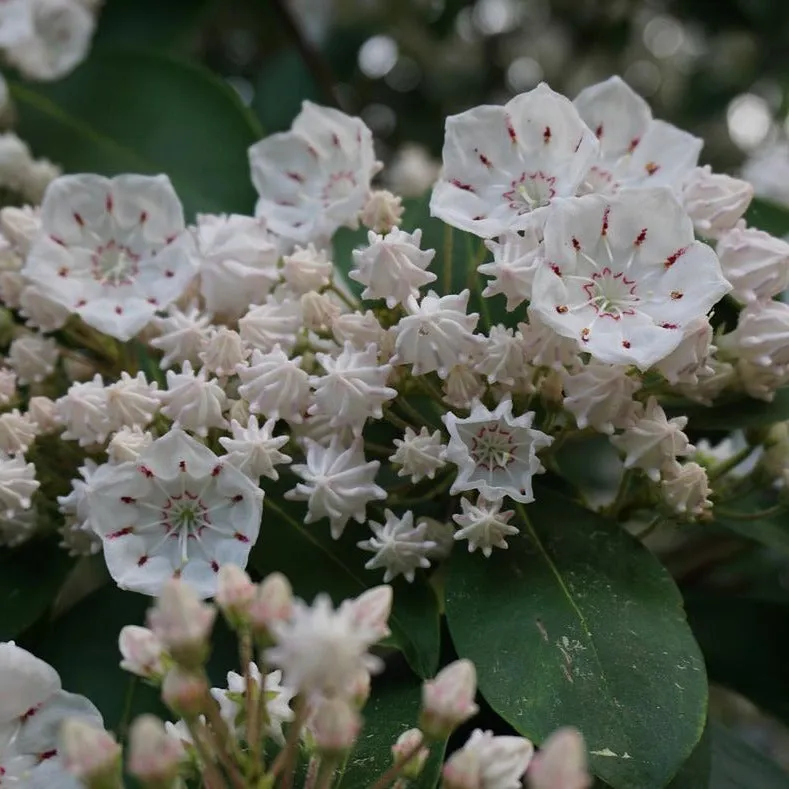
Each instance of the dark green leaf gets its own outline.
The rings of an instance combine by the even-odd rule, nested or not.
[[[721,725],[712,723],[710,727],[712,732],[712,776],[708,789],[787,789],[789,785],[789,774],[783,770],[774,762]]]
[[[782,237],[789,232],[789,211],[786,207],[761,198],[754,198],[746,215],[746,219],[749,225],[753,226],[777,236]]]
[[[594,772],[615,788],[659,789],[667,784],[690,755],[701,736],[706,718],[707,687],[702,658],[686,621],[680,596],[671,578],[648,550],[616,525],[541,487],[536,502],[522,509],[521,536],[511,539],[509,550],[496,552],[488,561],[477,554],[454,554],[446,587],[448,624],[458,653],[476,662],[480,692],[494,710],[524,735],[540,743],[559,725],[576,724],[588,740]]]
[[[789,419],[789,386],[777,391],[772,402],[767,402],[746,397],[741,397],[724,404],[709,407],[691,403],[684,403],[668,409],[674,415],[686,415],[689,419],[688,429],[706,432],[730,432],[739,428],[758,428]]]
[[[709,722],[701,738],[693,752],[666,789],[708,789],[710,785],[711,763],[711,730]]]
[[[18,134],[28,142],[37,156],[44,156],[62,165],[67,172],[92,172],[109,175],[127,172],[148,174],[167,173],[191,218],[197,212],[252,212],[255,198],[249,175],[246,149],[261,136],[257,122],[230,87],[217,77],[199,67],[156,54],[140,52],[97,53],[66,79],[50,84],[12,83],[11,89],[19,114]]]
[[[789,513],[785,510],[770,517],[755,519],[744,519],[733,516],[750,516],[761,511],[765,511],[775,506],[779,501],[776,493],[758,491],[731,502],[727,502],[715,508],[716,523],[734,532],[771,548],[789,552]]]
[[[57,538],[45,539],[36,539],[17,548],[0,547],[0,641],[12,640],[38,620],[52,604],[74,562],[58,544]]]

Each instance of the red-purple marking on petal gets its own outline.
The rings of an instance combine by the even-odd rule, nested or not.
[[[546,126],[543,133],[543,140],[546,145],[551,142],[552,134],[550,126]]]
[[[149,556],[145,555],[141,555],[143,556],[140,556],[137,562],[137,566],[140,567],[144,566],[148,561],[149,560]]]
[[[643,228],[640,232],[634,243],[635,243],[635,246],[639,246],[643,244],[646,239],[647,235],[647,228]]]
[[[475,193],[475,190],[473,186],[467,183],[462,182],[457,179],[451,179],[451,183],[457,188],[471,193]]]
[[[114,207],[114,203],[113,198],[111,194],[107,194],[105,201],[105,208],[108,213],[112,213]]]
[[[291,171],[286,171],[286,176],[292,180],[300,184],[304,183],[306,179],[304,176],[297,172]]]
[[[151,469],[144,465],[137,466],[137,470],[147,478],[154,478],[155,476]]]
[[[216,464],[212,470],[211,475],[212,477],[216,477],[222,472],[223,468],[222,464]]]
[[[147,211],[143,210],[140,214],[139,219],[139,224],[143,224],[147,221],[148,217],[149,216]]]
[[[134,530],[133,526],[127,526],[115,531],[107,534],[107,539],[115,539],[132,534]]]
[[[602,220],[601,235],[606,236],[609,228],[609,224],[610,206],[607,206],[604,211]]]
[[[64,278],[68,276],[69,272],[69,268],[65,266],[62,266],[58,271],[58,276],[59,276]]]
[[[687,251],[688,247],[684,247],[677,250],[670,255],[668,257],[664,263],[664,267],[667,269],[671,268],[683,254]]]
[[[510,117],[505,115],[505,122],[508,134],[512,143],[517,143],[517,136]]]
[[[84,227],[85,223],[83,217],[77,212],[73,212],[73,217],[75,221],[80,227]]]
[[[571,242],[573,247],[576,252],[579,252],[581,249],[581,245],[579,241],[576,237],[572,237]]]
[[[673,300],[680,300],[683,296],[684,295],[681,291],[675,290],[670,293],[670,298]]]
[[[219,565],[217,561],[213,559],[210,563],[211,568],[214,573],[218,573],[219,571]]]
[[[645,170],[648,176],[652,176],[660,169],[659,165],[653,162],[648,162],[645,166]]]
[[[185,460],[181,459],[178,464],[179,468],[181,472],[186,472],[187,469]]]
[[[249,538],[245,535],[239,532],[234,532],[233,537],[238,541],[244,543],[249,543]]]
[[[137,500],[136,498],[129,496],[120,496],[120,501],[125,504],[135,504]]]
[[[595,131],[595,136],[599,139],[603,136],[604,127],[602,123],[597,126],[597,127]]]

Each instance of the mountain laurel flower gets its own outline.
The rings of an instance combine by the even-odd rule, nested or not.
[[[77,440],[80,446],[86,446],[103,443],[113,428],[108,411],[108,392],[100,375],[96,374],[91,381],[73,383],[62,397],[56,401],[56,412],[59,422],[66,427],[61,437],[68,440]]]
[[[22,273],[55,300],[78,315],[89,325],[119,340],[127,341],[140,332],[159,310],[180,298],[198,271],[192,236],[185,231],[183,208],[167,176],[119,175],[112,179],[90,174],[61,176],[49,186],[42,204],[42,231],[33,244]]]
[[[413,375],[422,375],[435,371],[441,379],[445,379],[454,366],[468,363],[472,356],[480,348],[481,339],[473,333],[479,318],[479,313],[466,314],[470,292],[467,288],[459,294],[441,296],[430,290],[419,303],[412,295],[406,301],[406,316],[402,317],[394,330],[396,338],[395,345],[396,354],[391,359],[392,364],[412,364]]]
[[[169,669],[163,680],[161,691],[162,700],[175,713],[185,719],[190,720],[196,719],[205,711],[207,703],[212,703],[207,682],[203,672],[197,673],[185,670],[177,665]]]
[[[368,198],[371,179],[381,169],[375,158],[372,133],[360,119],[351,117],[335,109],[324,107],[305,101],[290,130],[271,135],[252,146],[249,151],[252,180],[259,194],[256,210],[257,216],[265,216],[273,232],[300,243],[319,240],[329,237],[342,225],[356,226],[358,215]]]
[[[360,221],[363,225],[376,233],[387,234],[401,224],[404,208],[400,197],[387,190],[372,190],[359,216]]]
[[[27,712],[37,708],[55,693],[61,690],[61,681],[56,669],[13,642],[0,642],[0,724],[6,724],[15,719],[24,717]]]
[[[529,227],[554,199],[573,196],[597,153],[597,142],[570,101],[542,83],[532,90],[516,96],[503,106],[479,106],[446,119],[442,174],[433,191],[430,203],[430,213],[450,225],[485,238],[489,238]]]
[[[709,498],[712,492],[708,482],[707,470],[695,462],[687,462],[681,465],[675,461],[664,468],[661,485],[661,491],[664,501],[671,510],[681,515],[692,516],[700,516],[713,506]]]
[[[420,776],[429,756],[429,749],[425,747],[420,747],[425,740],[424,736],[418,728],[411,728],[400,734],[395,743],[391,748],[394,765],[402,765],[400,774],[406,779],[415,780]]]
[[[349,278],[364,285],[362,299],[384,299],[388,308],[392,309],[398,304],[405,304],[409,297],[418,298],[420,288],[435,281],[437,275],[426,270],[435,256],[435,250],[420,250],[422,234],[421,228],[411,233],[395,228],[385,235],[379,235],[371,230],[368,234],[368,247],[353,250],[354,267],[349,274]]]
[[[736,330],[722,336],[718,342],[720,348],[741,361],[746,361],[753,366],[771,369],[776,375],[784,375],[789,369],[789,304],[778,301],[768,301],[748,304],[739,314]]]
[[[237,366],[243,363],[249,355],[250,351],[243,342],[238,332],[226,327],[217,327],[207,332],[202,349],[198,355],[204,366],[209,372],[221,377],[226,377],[234,374]]]
[[[10,457],[0,451],[0,513],[7,518],[11,518],[21,511],[30,509],[32,502],[32,496],[41,484],[36,478],[36,469],[33,463],[26,463],[21,455]]]
[[[474,366],[475,371],[485,376],[489,384],[499,383],[508,388],[514,387],[517,379],[522,377],[524,370],[528,370],[528,363],[522,334],[500,324],[490,327],[488,337],[483,340],[484,349],[480,354],[479,360]]]
[[[133,377],[128,373],[122,370],[120,379],[114,383],[106,387],[106,399],[107,415],[114,430],[119,430],[124,427],[130,428],[135,427],[144,428],[153,420],[159,407],[159,399],[157,395],[158,383],[148,383],[144,372],[139,372]]]
[[[21,545],[33,537],[38,530],[40,524],[38,514],[35,510],[27,510],[15,513],[11,518],[0,516],[0,546],[15,547]]]
[[[532,307],[544,322],[561,335],[576,341],[580,350],[606,363],[635,366],[644,371],[667,356],[683,340],[683,331],[690,322],[705,315],[730,288],[713,249],[694,239],[692,224],[668,188],[657,188],[624,193],[613,197],[590,195],[554,206],[545,227],[545,253],[548,264],[537,271],[532,290]]]
[[[494,736],[492,731],[486,731],[475,729],[459,753],[474,753],[479,771],[479,789],[521,789],[521,780],[533,757],[534,747],[528,739],[515,736]],[[454,753],[444,768],[445,785],[451,786],[455,783],[452,779]]]
[[[283,684],[301,693],[322,693],[328,695],[338,694],[351,685],[360,668],[375,674],[383,668],[382,661],[366,651],[378,640],[378,630],[371,628],[360,627],[353,608],[343,605],[335,610],[328,595],[319,594],[311,606],[299,600],[294,601],[291,618],[273,622],[271,626],[276,645],[264,652],[267,663],[283,670]]]
[[[197,219],[196,239],[200,257],[200,291],[207,312],[213,316],[219,316],[227,320],[235,320],[245,313],[254,299],[268,294],[280,278],[277,266],[279,251],[275,239],[268,230],[265,221],[261,218],[232,214],[228,215],[199,215]]]
[[[397,451],[387,459],[391,462],[402,467],[398,470],[398,477],[409,476],[414,485],[424,478],[433,479],[438,469],[442,468],[446,463],[445,455],[446,447],[442,442],[441,432],[437,430],[431,434],[427,427],[423,426],[417,434],[411,427],[406,427],[402,440],[394,438],[393,443]]]
[[[107,446],[107,453],[111,462],[117,464],[127,461],[136,460],[140,453],[154,441],[152,433],[137,426],[123,427],[114,433]]]
[[[8,367],[0,367],[0,406],[6,406],[16,399],[17,395],[17,373]],[[52,402],[49,398],[38,396],[30,398],[29,407],[30,410],[34,400],[39,403],[43,400]]]
[[[515,418],[512,413],[513,404],[510,398],[506,396],[492,412],[478,401],[473,404],[470,415],[461,419],[450,411],[442,417],[450,437],[446,452],[446,459],[458,466],[458,475],[451,488],[451,495],[476,488],[487,500],[496,501],[508,496],[519,502],[526,503],[533,501],[532,476],[545,471],[536,453],[551,444],[553,438],[531,427],[535,415],[532,411]]]
[[[199,354],[202,349],[210,322],[209,317],[193,304],[182,310],[175,306],[171,306],[164,317],[153,317],[152,324],[160,335],[150,340],[150,345],[164,353],[159,366],[165,370],[176,364],[182,364],[187,361],[196,365],[199,361]]]
[[[378,461],[366,461],[361,438],[355,439],[350,446],[344,446],[336,435],[327,448],[309,439],[304,440],[306,451],[306,463],[293,465],[292,471],[303,480],[284,495],[287,500],[308,501],[308,510],[305,523],[312,523],[324,517],[329,517],[332,538],[340,538],[351,517],[359,523],[364,523],[366,519],[366,506],[371,501],[381,501],[387,498],[387,492],[373,482],[380,465]]]
[[[284,281],[296,294],[303,294],[312,291],[319,291],[330,284],[333,270],[333,265],[326,250],[316,248],[314,244],[310,243],[305,247],[297,246],[293,252],[283,257],[281,273]]]
[[[507,549],[506,537],[514,535],[519,533],[519,529],[508,522],[514,514],[513,510],[502,511],[503,500],[495,501],[488,501],[480,495],[474,505],[465,497],[460,500],[462,512],[451,517],[460,528],[454,534],[454,540],[467,540],[469,553],[479,549],[486,558],[490,557],[494,548]]]
[[[134,719],[129,731],[128,772],[145,786],[170,787],[175,785],[182,764],[187,758],[186,750],[181,741],[168,734],[162,721],[153,715],[145,714]]]
[[[216,614],[216,607],[204,604],[190,586],[178,579],[170,579],[164,585],[153,607],[148,610],[147,622],[150,629],[179,666],[193,670],[201,666],[208,654],[210,636]]]
[[[659,372],[673,385],[681,383],[692,385],[698,383],[699,379],[707,377],[713,373],[713,368],[709,366],[708,361],[716,349],[712,344],[713,330],[707,317],[700,317],[686,326],[683,338],[679,345],[667,356],[653,367]]]
[[[29,284],[20,291],[18,302],[19,312],[26,320],[26,325],[42,332],[53,332],[63,327],[71,316],[71,311],[53,298],[50,292],[35,284]]]
[[[161,680],[165,672],[165,650],[160,640],[150,629],[135,625],[128,625],[123,627],[119,635],[118,645],[122,657],[120,668],[134,675],[151,680]]]
[[[349,607],[352,611],[353,618],[357,625],[376,634],[376,639],[381,640],[389,636],[390,632],[387,622],[391,614],[393,599],[393,591],[391,586],[384,584],[366,590],[357,597],[344,600],[343,605]]]
[[[27,414],[22,414],[17,408],[0,415],[0,451],[10,455],[22,454],[26,452],[35,439],[39,432],[37,425]]]
[[[60,753],[65,769],[79,780],[88,789],[108,789],[119,785],[121,770],[121,747],[110,733],[78,719],[67,718],[62,724],[60,732]]]
[[[103,542],[105,559],[110,573],[120,587],[156,596],[170,578],[180,578],[204,598],[216,592],[216,576],[222,564],[232,563],[244,568],[250,550],[259,535],[263,492],[242,472],[218,458],[212,451],[179,429],[173,429],[142,451],[137,460],[107,467],[102,484],[89,491],[90,521]]]
[[[357,350],[364,350],[369,344],[376,344],[379,350],[383,350],[387,334],[372,311],[368,310],[364,312],[348,312],[337,316],[332,323],[332,332],[335,339],[341,346],[346,342],[350,342]]]
[[[477,685],[474,663],[466,659],[460,659],[449,664],[438,673],[435,678],[425,681],[422,688],[422,705],[420,719],[420,728],[429,739],[439,740],[448,737],[456,728],[476,714],[480,710],[474,702]]]
[[[506,232],[496,240],[490,239],[485,241],[485,246],[493,253],[493,261],[479,265],[477,270],[481,274],[491,277],[482,293],[484,299],[500,294],[506,297],[506,311],[512,311],[522,303],[531,299],[532,285],[536,271],[544,262],[544,254],[542,228],[528,227],[520,232]]]
[[[18,383],[22,385],[41,382],[53,372],[60,355],[57,344],[53,339],[31,334],[25,334],[14,339],[11,343],[6,361],[16,374]]]
[[[742,223],[719,238],[716,249],[724,274],[732,285],[732,296],[741,302],[746,303],[769,300],[789,287],[789,244],[785,239],[777,238],[759,229],[746,227]]]
[[[381,419],[383,404],[397,396],[397,390],[385,385],[392,371],[391,365],[378,363],[378,347],[370,344],[364,351],[357,351],[348,341],[338,355],[318,353],[315,358],[325,371],[324,375],[310,376],[310,383],[314,391],[313,403],[306,412],[311,416],[320,415],[331,415],[331,427],[350,426],[358,436],[362,428],[368,418]]]
[[[469,409],[474,401],[482,397],[486,390],[483,380],[466,364],[458,364],[451,368],[442,385],[443,399],[446,404],[452,407],[462,409]]]
[[[647,403],[643,414],[627,427],[621,435],[611,437],[611,443],[625,453],[624,469],[641,468],[654,483],[660,481],[661,469],[668,463],[672,463],[676,457],[689,455],[696,449],[690,444],[686,435],[682,432],[689,420],[683,416],[669,419],[655,398],[651,397]]]
[[[304,327],[313,332],[322,332],[330,329],[334,321],[341,314],[341,308],[332,293],[318,293],[314,291],[310,291],[300,296],[300,304]],[[332,341],[323,341],[329,343]]]
[[[414,528],[413,521],[413,512],[408,511],[401,517],[396,516],[390,509],[384,509],[385,520],[384,525],[374,521],[368,521],[369,528],[373,532],[373,536],[356,544],[359,548],[376,554],[364,565],[367,570],[384,569],[384,583],[388,583],[400,574],[409,582],[413,582],[417,568],[427,569],[430,565],[427,555],[428,551],[435,547],[435,543],[425,539],[426,523],[420,523]]]
[[[350,752],[358,737],[362,723],[360,714],[354,705],[340,695],[339,697],[318,697],[317,707],[312,714],[308,724],[308,728],[312,742],[317,752],[325,757],[336,758]]]
[[[681,200],[698,233],[706,238],[717,238],[734,228],[747,209],[753,197],[754,189],[750,183],[724,174],[713,173],[709,165],[692,170],[682,189]]]
[[[6,206],[0,210],[0,229],[4,237],[9,240],[20,254],[24,257],[29,253],[30,247],[41,228],[41,212],[39,207],[25,206],[20,207],[12,206]]]
[[[289,353],[296,345],[298,334],[303,325],[303,315],[300,300],[291,298],[281,300],[270,295],[263,304],[251,306],[249,310],[238,322],[240,334],[244,342],[252,348],[265,352],[273,350],[277,345]]]
[[[581,91],[573,102],[582,119],[594,132],[599,142],[598,157],[585,175],[580,192],[615,193],[625,187],[643,188],[662,186],[670,187],[678,197],[689,172],[695,167],[703,144],[702,140],[668,123],[653,119],[649,105],[617,75],[589,87]]]
[[[291,462],[291,457],[279,451],[288,441],[288,435],[272,436],[276,423],[276,419],[269,419],[260,426],[256,417],[251,415],[248,419],[246,428],[235,420],[231,420],[230,426],[232,437],[220,437],[219,441],[227,453],[225,461],[238,468],[255,481],[264,476],[275,481],[279,479],[279,475],[274,466]]]
[[[217,591],[215,595],[215,603],[230,622],[235,623],[246,619],[248,610],[257,595],[257,587],[251,580],[248,574],[238,566],[230,564],[224,564],[220,569],[217,578]]]
[[[284,419],[291,423],[300,423],[307,409],[310,390],[310,377],[301,367],[302,356],[290,358],[279,345],[275,345],[269,352],[265,353],[255,348],[248,364],[237,366],[237,373],[242,383],[238,388],[239,395],[249,403],[249,409],[252,414],[261,414],[267,419],[277,420]]]
[[[255,598],[250,604],[248,610],[248,617],[253,629],[257,636],[268,638],[272,627],[275,623],[289,620],[293,614],[294,600],[291,586],[288,580],[282,573],[274,572],[265,577],[258,586]]]
[[[229,425],[222,414],[228,403],[227,393],[216,379],[209,379],[207,370],[204,366],[196,374],[188,361],[183,364],[180,374],[168,369],[166,374],[167,390],[158,393],[162,404],[161,413],[173,420],[175,426],[190,430],[200,436],[206,436],[211,427],[225,428]]]
[[[588,772],[585,742],[580,732],[569,726],[555,731],[545,740],[529,766],[526,777],[526,783],[529,789],[590,789],[593,780]]]

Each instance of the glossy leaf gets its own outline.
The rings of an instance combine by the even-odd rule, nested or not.
[[[250,181],[246,149],[262,135],[257,122],[230,87],[203,68],[158,54],[130,51],[97,53],[65,79],[51,84],[11,83],[11,91],[20,117],[16,132],[29,143],[34,153],[60,163],[66,172],[92,172],[109,175],[126,172],[150,174],[165,173],[170,177],[189,217],[198,212],[252,212],[256,197]]]
[[[615,524],[593,514],[564,497],[540,487],[536,502],[519,511],[520,536],[511,539],[509,551],[497,551],[490,559],[457,551],[452,559],[446,588],[448,625],[458,653],[476,662],[480,691],[491,707],[518,731],[539,743],[560,725],[575,724],[588,740],[594,772],[616,789],[659,789],[667,784],[691,754],[702,733],[706,716],[707,688],[702,657],[685,619],[679,590],[652,554]]]
[[[712,773],[709,789],[785,789],[789,784],[789,773],[783,770],[772,760],[745,742],[723,726],[714,722],[711,726],[712,738]]]
[[[734,398],[724,404],[709,407],[692,403],[682,403],[668,408],[670,415],[686,415],[689,420],[688,429],[706,432],[723,432],[728,433],[739,428],[743,429],[765,427],[777,422],[789,419],[789,386],[777,391],[772,402],[767,402],[746,397]]]
[[[755,198],[752,202],[746,215],[746,219],[749,225],[753,226],[777,236],[782,237],[789,233],[789,209],[772,201],[761,198]]]

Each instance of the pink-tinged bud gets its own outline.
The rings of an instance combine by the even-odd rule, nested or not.
[[[457,750],[446,762],[442,770],[442,789],[482,789],[482,778],[479,757],[475,751],[467,750]]]
[[[473,663],[465,658],[449,664],[432,680],[426,681],[423,685],[420,727],[429,739],[444,739],[458,726],[470,718],[478,712],[478,708],[474,701],[476,690],[476,672]]]
[[[143,627],[130,625],[122,628],[119,637],[119,649],[123,658],[120,664],[121,668],[135,675],[148,679],[161,679],[165,670],[163,660],[164,651],[160,641],[152,631]]]
[[[227,564],[221,566],[217,578],[218,586],[215,601],[219,608],[232,626],[236,626],[246,621],[249,608],[257,595],[257,588],[245,571],[236,565]]]
[[[59,752],[65,769],[81,781],[87,789],[117,789],[120,783],[121,767],[121,748],[112,736],[107,732],[90,725],[79,719],[66,719],[60,730],[60,745]]]
[[[317,707],[310,721],[309,726],[315,749],[324,756],[341,756],[350,751],[357,739],[361,726],[361,718],[357,710],[341,697],[324,698],[318,702]]]
[[[355,673],[352,680],[345,688],[345,694],[351,703],[358,709],[362,709],[370,696],[371,686],[371,676],[368,670],[360,667]]]
[[[394,227],[399,226],[404,209],[402,205],[401,198],[386,190],[377,190],[372,192],[360,214],[360,220],[364,226],[380,234],[385,234],[391,231]]]
[[[136,718],[130,729],[128,771],[149,789],[172,789],[178,777],[180,766],[186,757],[186,751],[180,740],[167,734],[163,722],[153,715],[144,715]]]
[[[527,773],[527,785],[532,789],[588,789],[592,783],[587,766],[586,748],[582,734],[573,727],[560,728],[548,737],[532,761]]]
[[[747,209],[753,197],[753,187],[749,182],[712,172],[709,166],[694,168],[682,191],[682,202],[696,229],[700,234],[708,238],[717,238],[723,233],[734,227]]]
[[[283,574],[276,572],[267,576],[259,585],[255,599],[251,603],[248,610],[248,616],[255,633],[260,639],[268,640],[271,624],[290,619],[293,609],[293,599],[292,588],[288,580]]]
[[[394,764],[403,765],[400,774],[404,777],[415,781],[423,769],[429,755],[429,750],[425,747],[421,747],[424,742],[424,737],[421,731],[415,727],[402,733],[391,748]]]
[[[178,715],[189,720],[195,718],[204,711],[207,703],[210,699],[207,681],[203,676],[186,671],[178,667],[174,667],[166,674],[162,686],[162,699],[169,708]]]
[[[376,635],[378,640],[386,638],[390,633],[387,622],[391,612],[393,593],[390,585],[380,585],[366,591],[350,602],[354,612],[354,620],[359,627],[368,628]]]
[[[174,661],[185,668],[195,669],[203,664],[209,651],[209,637],[217,610],[212,606],[204,604],[187,584],[173,579],[166,584],[154,607],[148,610],[148,623],[151,629],[171,655]]]

